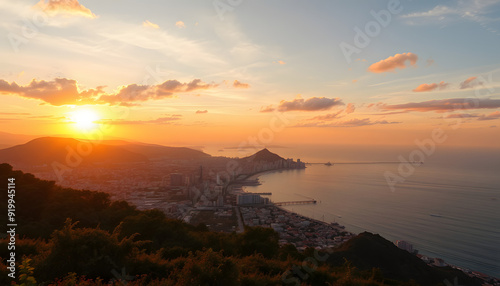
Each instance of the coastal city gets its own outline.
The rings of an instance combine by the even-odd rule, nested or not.
[[[4,193],[0,203],[3,213],[0,217],[0,285],[190,286],[194,285],[395,286],[500,286],[500,56],[500,0],[372,1],[264,1],[223,0],[197,1],[0,0],[0,55],[0,192]]]
[[[281,207],[291,204],[316,204],[314,199],[301,201],[279,202],[270,201],[269,197],[273,193],[251,193],[244,190],[246,186],[260,185],[259,174],[281,170],[306,168],[306,164],[300,160],[284,159],[266,149],[264,149],[251,156],[243,158],[231,158],[217,157],[203,160],[165,161],[161,160],[148,163],[137,163],[133,168],[116,165],[112,167],[92,168],[79,168],[72,171],[59,183],[63,186],[81,189],[93,189],[109,193],[112,200],[125,200],[140,210],[158,209],[165,213],[167,217],[182,220],[187,223],[195,225],[204,224],[209,230],[229,233],[233,232],[242,233],[246,226],[252,227],[257,226],[271,228],[279,234],[279,245],[291,244],[301,251],[311,247],[320,250],[326,250],[340,245],[356,235],[337,223],[329,223],[306,217]],[[394,243],[397,247],[414,254],[428,264],[437,267],[450,267],[458,269],[472,277],[476,277],[489,282],[483,285],[500,285],[500,280],[479,272],[448,264],[440,258],[432,258],[418,253],[409,242],[401,240]],[[50,170],[34,169],[37,176],[47,179],[56,179]]]

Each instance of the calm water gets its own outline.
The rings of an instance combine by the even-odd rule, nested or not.
[[[288,206],[289,210],[311,217],[329,222],[337,222],[345,226],[348,231],[358,233],[364,231],[378,233],[389,240],[408,240],[421,254],[443,258],[446,262],[500,277],[500,179],[498,175],[498,153],[481,159],[480,155],[473,156],[474,160],[465,156],[458,160],[456,156],[448,157],[446,161],[437,156],[416,168],[414,174],[408,177],[405,182],[397,184],[394,193],[390,190],[383,175],[385,171],[397,172],[398,164],[338,164],[327,166],[319,164],[309,166],[304,170],[293,170],[277,172],[261,175],[260,180],[263,184],[259,186],[245,188],[250,192],[272,192],[271,201],[303,200],[311,197],[318,201],[317,205]]]

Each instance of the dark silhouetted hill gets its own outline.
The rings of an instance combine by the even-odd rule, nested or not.
[[[334,265],[340,265],[344,264],[346,260],[351,263],[355,267],[361,270],[368,270],[374,268],[379,268],[384,277],[401,281],[406,281],[413,280],[422,285],[442,285],[446,279],[452,283],[456,277],[460,285],[481,285],[480,281],[471,278],[461,271],[448,267],[431,267],[414,255],[397,247],[392,243],[379,235],[366,232],[364,232],[344,243],[329,256],[328,262]]]
[[[93,144],[70,138],[43,137],[32,140],[27,143],[0,150],[0,161],[14,164],[35,165],[52,164],[52,162],[59,162],[63,164],[68,164],[68,159],[71,164],[78,162],[78,157],[82,159],[82,164],[95,163],[122,163],[143,162],[148,160],[146,156],[141,154],[135,153],[118,146],[112,146],[101,144]]]
[[[283,160],[285,159],[276,154],[271,152],[266,148],[265,148],[250,156],[242,158],[241,160],[245,162],[273,162]]]
[[[210,155],[198,150],[191,149],[186,147],[170,147],[166,146],[149,144],[133,143],[126,143],[128,144],[121,145],[121,147],[132,152],[138,153],[144,155],[152,160],[157,159],[165,159],[186,160],[199,159],[211,157]]]
[[[43,137],[32,140],[25,144],[18,145],[0,150],[0,161],[14,164],[31,165],[37,165],[50,164],[55,161],[65,164],[68,156],[72,162],[76,162],[74,155],[75,154],[82,158],[82,164],[97,163],[125,163],[144,162],[149,160],[164,159],[186,160],[206,158],[211,156],[201,151],[183,147],[170,147],[140,143],[132,143],[120,140],[94,141],[79,140],[71,138],[47,137]]]

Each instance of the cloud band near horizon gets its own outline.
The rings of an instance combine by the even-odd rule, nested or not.
[[[276,109],[271,105],[261,108],[260,112],[271,112],[276,110],[281,112],[298,111],[317,111],[326,110],[330,109],[335,106],[341,106],[345,105],[340,98],[314,97],[306,99],[298,98],[290,101],[282,100],[278,105]]]
[[[415,102],[402,104],[398,104],[390,105],[384,104],[380,106],[383,110],[398,110],[411,111],[426,112],[430,111],[441,112],[450,112],[458,110],[488,109],[500,108],[500,99],[482,98],[449,98],[451,99],[436,100],[432,100],[420,102]]]
[[[192,81],[183,83],[177,80],[169,80],[157,85],[149,85],[131,84],[119,87],[117,91],[113,93],[106,93],[104,90],[105,86],[99,86],[93,89],[79,90],[77,80],[62,78],[57,78],[51,81],[39,80],[33,79],[29,84],[22,86],[14,82],[10,83],[4,80],[0,79],[0,94],[11,94],[26,98],[37,99],[54,106],[71,105],[98,104],[123,105],[125,106],[138,105],[135,103],[150,100],[156,100],[165,98],[169,98],[179,93],[185,93],[200,90],[205,90],[215,88],[220,84],[210,83],[206,83],[199,79],[193,79]]]

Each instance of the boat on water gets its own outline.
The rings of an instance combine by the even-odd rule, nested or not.
[[[334,165],[330,162],[328,162],[323,165],[330,166]]]

